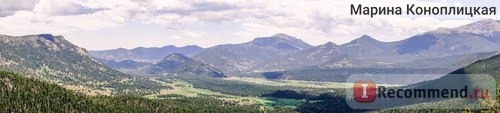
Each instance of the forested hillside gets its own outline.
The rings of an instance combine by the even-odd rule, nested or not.
[[[478,61],[472,64],[465,67],[452,72],[452,74],[488,74],[494,77],[497,82],[497,88],[500,78],[500,55],[496,55],[487,59],[481,60]]]
[[[248,105],[240,105],[229,101],[225,101],[213,98],[199,97],[178,97],[175,99],[148,99],[140,97],[130,96],[90,96],[73,92],[55,84],[51,84],[36,80],[23,77],[19,75],[8,72],[0,71],[0,111],[7,112],[50,112],[54,113],[69,112],[88,112],[92,113],[97,112],[102,112],[106,113],[115,112],[119,112],[123,113],[128,112],[134,113],[145,112],[149,113],[162,112],[177,112],[182,113],[205,112],[213,112],[217,113],[228,112],[265,112],[256,106]],[[270,112],[280,112],[278,111],[267,111]],[[286,113],[291,111],[282,111]]]
[[[481,60],[473,63],[469,65],[454,71],[447,76],[453,76],[453,74],[488,74],[492,76],[497,80],[497,85],[500,78],[500,54],[483,60]],[[417,105],[413,105],[403,106],[407,109],[391,109],[371,110],[368,111],[386,112],[390,113],[397,112],[491,112],[491,113],[495,112],[499,112],[500,107],[499,94],[499,84],[497,86],[497,96],[496,100],[491,100],[487,99],[485,100],[481,100],[482,104],[489,107],[489,109],[478,110],[476,109],[451,109],[447,110],[435,109],[416,109],[411,107],[420,107]],[[297,111],[302,112],[308,112],[312,113],[317,112],[333,112],[346,110],[349,112],[353,112],[346,104],[342,97],[335,99],[325,99],[319,102],[306,103],[298,106]],[[436,105],[440,106],[445,105],[454,105],[458,103],[442,102],[430,103],[424,103],[419,105]],[[431,81],[429,82],[436,82],[436,81]],[[443,81],[437,81],[438,83]],[[359,110],[363,112],[363,110]]]
[[[93,91],[99,90],[99,93],[94,94],[105,94],[109,95],[118,94],[123,94],[144,95],[158,92],[160,89],[167,88],[156,83],[144,78],[139,78],[128,75],[110,68],[96,61],[90,56],[86,50],[75,45],[66,40],[61,36],[54,36],[50,34],[41,34],[37,35],[15,36],[0,35],[0,70],[18,73],[24,76],[62,85],[72,87],[81,87],[82,92]]]
[[[458,74],[471,74],[471,76],[475,76],[472,74],[488,74],[494,77],[497,83],[496,94],[496,100],[489,99],[479,100],[482,102],[481,104],[488,107],[488,109],[476,110],[478,109],[465,109],[453,111],[454,112],[460,112],[464,111],[471,112],[499,112],[500,108],[499,91],[500,91],[498,83],[500,75],[500,55],[495,55],[495,56],[482,60],[477,61],[469,65],[454,71],[447,75],[439,79],[432,81],[420,83],[414,86],[421,87],[427,87],[424,85],[433,84],[441,84],[448,79],[459,79],[464,82],[469,82],[471,78],[455,75]],[[403,106],[408,108],[417,107],[420,105],[427,106],[432,105],[436,106],[443,105],[453,105],[458,104],[464,102],[458,102],[442,101],[440,102],[436,102]],[[402,109],[393,109],[389,110],[384,110],[384,112],[440,112],[451,112],[448,110],[422,110]],[[423,86],[417,86],[421,84]]]

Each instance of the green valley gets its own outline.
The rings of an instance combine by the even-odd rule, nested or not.
[[[175,112],[182,113],[205,112],[262,112],[266,111],[271,112],[291,112],[290,110],[284,109],[275,109],[271,111],[259,108],[258,106],[250,105],[242,105],[234,102],[208,97],[191,97],[181,96],[175,99],[148,99],[140,97],[123,95],[121,96],[90,96],[80,93],[73,92],[55,84],[48,83],[24,77],[11,73],[2,71],[0,74],[0,79],[2,83],[0,89],[0,110],[6,112]]]

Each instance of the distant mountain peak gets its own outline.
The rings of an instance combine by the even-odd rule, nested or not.
[[[171,45],[167,45],[167,46],[160,47],[163,49],[168,49],[177,48],[190,49],[188,48],[193,49],[203,49],[203,48],[196,45],[192,45],[180,46]]]
[[[465,39],[461,39],[459,40],[464,40],[467,38],[479,36],[480,37],[496,44],[500,44],[500,20],[487,19],[483,20],[464,25],[454,28],[439,28],[435,30],[427,32],[425,33],[434,35],[436,34],[453,35],[457,35],[453,37],[448,37],[451,38],[455,38],[460,37]],[[470,40],[469,43],[473,43]],[[469,36],[469,35],[473,35],[474,36]],[[473,40],[475,39],[470,39]]]
[[[174,53],[172,54],[171,54],[164,58],[161,62],[164,61],[168,61],[166,60],[170,61],[185,62],[186,60],[190,60],[190,58],[180,53]]]
[[[332,47],[338,46],[338,45],[332,42],[328,42],[320,46],[334,46]]]
[[[125,51],[129,49],[124,48],[116,48],[118,49],[114,49],[116,50]]]
[[[162,47],[163,48],[169,48],[176,47],[178,46],[172,45],[167,45]]]
[[[338,45],[332,42],[328,42],[322,45],[317,46],[320,48],[318,49],[325,50],[333,50],[338,47]]]
[[[464,25],[454,28],[449,28],[441,27],[433,31],[427,32],[430,33],[447,34],[455,32],[469,32],[479,34],[491,34],[491,32],[496,31],[500,31],[500,20],[486,19],[478,21],[468,24]]]
[[[259,37],[254,39],[253,41],[260,41],[265,39],[266,40],[275,40],[273,41],[282,40],[286,40],[290,41],[301,40],[297,38],[286,34],[280,33],[278,33],[271,36],[267,37]]]
[[[159,47],[137,47],[129,50],[137,50],[152,49],[165,49],[180,48],[189,48],[200,49],[204,49],[196,45],[191,45],[181,46],[169,45],[165,45],[167,46]],[[130,49],[125,49],[128,50]],[[120,49],[119,47],[118,49]]]
[[[484,20],[483,20],[475,22],[465,25],[459,27],[454,29],[460,32],[470,32],[480,34],[489,33],[495,31],[500,31],[500,20],[486,19]]]
[[[107,60],[121,61],[126,60],[132,60],[137,62],[146,63],[156,63],[162,60],[167,56],[173,53],[180,53],[183,55],[188,56],[192,56],[204,50],[200,47],[195,45],[190,45],[182,47],[178,47],[171,45],[165,45],[167,46],[159,47],[138,47],[131,49],[125,49],[121,48],[109,50],[90,51],[93,57],[99,58]]]
[[[270,37],[274,37],[286,39],[298,39],[294,37],[283,33],[278,33],[273,35]]]
[[[470,24],[468,25],[475,24],[498,24],[499,22],[499,20],[489,19],[483,19],[485,20],[481,20]]]
[[[169,55],[165,58],[174,57],[187,57],[183,55],[184,54],[178,53],[173,53]]]
[[[160,67],[167,69],[173,69],[179,65],[181,65],[183,63],[188,62],[193,60],[191,59],[190,58],[183,55],[179,53],[174,53],[169,55],[159,62],[154,65]]]
[[[301,50],[306,49],[312,47],[312,46],[297,38],[292,36],[287,35],[282,33],[279,33],[269,37],[260,37],[256,38],[250,42],[250,44],[258,46],[269,46],[273,47],[277,49],[298,50]]]
[[[384,43],[375,39],[370,36],[366,35],[364,35],[347,43],[345,45],[353,46],[356,45],[371,44],[380,43]]]
[[[483,20],[482,20],[475,22],[465,25],[461,26],[464,27],[471,27],[475,28],[480,27],[487,27],[498,26],[500,25],[499,20],[487,19]]]
[[[377,40],[372,37],[367,35],[364,35],[359,38],[354,40],[360,41],[373,42],[381,42]]]
[[[185,47],[183,48],[189,47],[202,48],[196,45],[187,45],[182,47]]]
[[[207,64],[201,61],[192,59],[179,53],[173,53],[164,58],[163,60],[153,65],[153,66],[150,70],[149,68],[149,73],[154,74],[176,73],[188,73],[196,75],[206,75],[214,77],[225,77],[224,73],[223,73]]]

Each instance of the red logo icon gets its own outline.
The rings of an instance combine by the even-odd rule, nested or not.
[[[353,88],[353,94],[354,98],[357,102],[361,102],[363,103],[367,102],[371,102],[375,100],[376,96],[376,85],[373,81],[369,81],[365,80],[363,81],[356,81]]]

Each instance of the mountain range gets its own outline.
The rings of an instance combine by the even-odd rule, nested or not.
[[[168,45],[160,48],[154,47],[149,48],[141,47],[135,48],[130,50],[122,48],[110,50],[90,51],[93,57],[105,60],[109,60],[118,62],[126,60],[131,60],[136,62],[147,63],[156,63],[160,61],[166,56],[175,53],[180,53],[184,55],[191,56],[195,55],[203,50],[204,49],[200,47],[195,45],[191,45],[182,47],[177,47],[172,45]]]
[[[194,59],[198,59],[202,61],[206,62],[221,70],[226,73],[232,73],[230,74],[252,72],[252,70],[258,67],[267,63],[278,59],[290,54],[311,48],[312,46],[306,43],[301,40],[291,36],[284,34],[279,33],[269,37],[260,37],[248,42],[240,44],[230,44],[220,45],[208,48],[193,57]]]
[[[215,100],[204,100],[183,105],[187,102],[197,101],[203,98],[181,98],[177,95],[173,95],[176,99],[164,101],[176,101],[180,98],[179,103],[160,104],[163,99],[152,100],[130,97],[111,97],[103,96],[89,97],[69,91],[57,85],[45,83],[46,81],[64,86],[68,89],[83,86],[89,88],[77,89],[71,89],[78,91],[92,91],[99,90],[105,92],[97,94],[120,95],[150,95],[157,94],[171,88],[175,90],[184,85],[182,81],[192,77],[198,81],[188,81],[194,85],[185,84],[187,88],[198,87],[195,83],[207,84],[211,79],[213,83],[211,87],[222,88],[226,86],[239,89],[266,90],[266,88],[254,86],[249,83],[233,84],[241,82],[222,79],[215,79],[231,76],[260,77],[271,79],[290,79],[320,81],[331,81],[344,82],[347,77],[354,74],[442,74],[446,77],[452,77],[447,73],[456,74],[491,74],[498,83],[499,76],[499,40],[500,25],[498,20],[483,20],[455,28],[443,28],[419,34],[400,41],[388,42],[383,42],[366,35],[345,44],[339,45],[330,42],[317,46],[310,45],[295,37],[280,33],[269,37],[260,37],[245,43],[220,45],[208,48],[202,48],[195,46],[180,47],[166,46],[162,48],[174,47],[170,50],[158,48],[138,48],[130,50],[122,49],[88,52],[83,48],[73,45],[61,36],[54,36],[50,34],[42,34],[22,36],[14,36],[0,35],[0,83],[1,98],[15,101],[0,101],[0,106],[7,108],[14,108],[27,105],[39,109],[53,108],[60,111],[66,106],[71,106],[70,110],[94,110],[98,112],[112,111],[117,109],[127,111],[133,110],[147,112],[159,111],[158,105],[167,105],[174,108],[162,107],[166,111],[190,111],[183,108],[193,108],[202,106],[201,110],[217,107],[223,107],[227,105],[218,106],[222,102]],[[135,73],[135,76],[123,73],[123,69]],[[136,77],[141,74],[152,75],[152,77]],[[173,77],[176,81],[169,81],[164,78]],[[214,78],[185,75],[198,75],[209,76]],[[171,82],[173,86],[161,84]],[[227,104],[235,107],[240,104]],[[248,107],[252,110],[260,107]],[[24,77],[9,72],[18,73]]]
[[[498,41],[500,38],[500,25],[498,20],[493,20],[489,19],[480,21],[454,28],[440,28],[436,30],[419,34],[400,41],[388,42],[379,41],[369,36],[365,35],[342,45],[338,45],[330,42],[294,53],[289,54],[285,56],[264,64],[256,64],[248,67],[258,67],[252,70],[256,72],[283,71],[297,69],[309,66],[319,65],[323,65],[327,67],[335,67],[339,68],[348,67],[388,67],[423,68],[413,63],[418,63],[427,59],[445,58],[445,57],[470,54],[498,51],[500,50],[500,45]],[[461,62],[457,60],[452,61],[448,60],[434,60],[435,64],[427,64],[427,68],[437,68],[446,64],[457,64]],[[468,62],[478,60],[489,57],[489,56],[484,56],[480,57],[476,57]],[[340,60],[344,58],[344,64],[352,64],[350,65],[338,65]],[[466,62],[465,64],[450,66],[456,68],[467,65]],[[440,68],[449,68],[450,65],[448,65]],[[345,60],[347,56],[351,60]],[[246,72],[253,69],[246,69]],[[495,54],[488,54],[491,56]]]
[[[0,35],[0,69],[15,72],[35,78],[62,83],[77,83],[88,84],[105,82],[104,86],[111,87],[111,83],[134,77],[113,69],[117,69],[135,75],[183,75],[187,74],[206,75],[214,77],[243,76],[263,77],[268,76],[271,71],[280,76],[271,78],[333,81],[342,80],[340,75],[349,75],[355,73],[446,73],[471,63],[497,54],[500,49],[499,39],[500,25],[498,20],[483,20],[455,28],[443,28],[419,34],[400,41],[390,42],[383,42],[366,35],[341,45],[330,42],[317,46],[310,45],[295,37],[280,33],[267,37],[259,37],[247,42],[239,44],[227,44],[206,48],[201,48],[197,46],[189,46],[183,47],[167,46],[160,48],[138,48],[130,50],[122,49],[87,52],[86,50],[70,43],[61,36],[55,36],[47,34],[20,36],[14,36]],[[133,79],[140,81],[148,81],[146,80]]]
[[[227,75],[245,75],[255,73],[259,73],[310,69],[314,67],[320,69],[343,68],[442,68],[447,68],[447,70],[452,70],[468,64],[474,61],[489,57],[496,54],[500,49],[500,21],[488,19],[461,26],[456,28],[442,28],[418,34],[403,40],[391,42],[383,42],[367,35],[362,36],[347,43],[340,45],[330,42],[317,46],[313,46],[295,37],[280,33],[267,37],[259,37],[248,42],[237,44],[225,44],[207,48],[189,49],[193,51],[184,51],[181,54],[209,65],[214,69],[219,70]],[[143,51],[147,50],[159,52],[163,54],[153,54],[137,52],[141,49],[136,48],[131,50],[118,49],[114,50],[96,51],[90,53],[96,58],[104,58],[113,59],[126,54],[130,54],[138,56],[143,56],[142,59],[154,58],[156,62],[150,61],[146,67],[161,61],[159,59],[185,49],[178,48],[174,50],[164,50],[162,51],[158,48],[142,48]],[[127,65],[134,64],[139,64],[126,60],[131,60],[137,62],[145,61],[130,57],[122,57],[114,60],[121,60],[128,61],[122,67],[112,65],[120,63],[103,62],[111,67],[127,68]],[[166,46],[162,48],[173,47],[174,46]]]
[[[142,95],[159,92],[161,88],[165,87],[158,83],[145,78],[138,78],[121,72],[111,68],[93,59],[93,58],[85,49],[74,45],[66,40],[61,36],[54,36],[50,34],[37,34],[39,35],[14,36],[0,35],[0,65],[0,70],[18,73],[26,76],[32,78],[58,84],[84,93],[93,94],[101,94],[108,95],[119,94]]]
[[[369,61],[372,67],[379,67],[384,65],[391,66],[420,59],[437,58],[449,56],[469,54],[484,52],[496,51],[500,50],[500,43],[496,40],[500,40],[500,25],[498,20],[484,20],[455,28],[442,28],[432,31],[422,33],[400,41],[390,42],[382,42],[366,35],[341,45],[337,45],[330,42],[302,51],[292,54],[269,63],[256,70],[260,72],[271,71],[280,71],[308,66],[317,65],[330,62],[336,58],[343,55],[348,55],[358,60]],[[476,28],[484,28],[482,29],[474,29]]]
[[[95,60],[106,65],[107,66],[116,69],[135,69],[143,67],[146,67],[152,65],[151,63],[147,63],[139,62],[132,60],[121,60],[123,61],[108,60],[95,57],[94,58]]]

